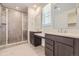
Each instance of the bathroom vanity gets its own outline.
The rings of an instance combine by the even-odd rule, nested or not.
[[[33,46],[37,46],[41,45],[41,37],[34,35],[36,33],[40,33],[42,32],[30,31],[30,42]]]
[[[48,56],[79,56],[79,34],[76,34],[77,33],[79,33],[79,8],[74,7],[76,6],[75,4],[73,8],[73,4],[58,4],[52,5],[54,4],[49,4],[47,5],[43,8],[42,20],[42,24],[41,22],[42,26],[42,32],[45,33],[45,36],[41,35],[43,34],[34,34],[34,35],[38,41],[39,39],[37,38],[43,38],[41,37],[45,38],[45,55]],[[54,32],[58,32],[56,33],[51,33],[52,31]],[[74,34],[72,34],[72,33],[76,33]]]
[[[35,46],[38,46],[42,44],[42,41],[41,43],[43,37],[45,40],[45,55],[48,56],[79,56],[79,35],[77,34],[75,35],[71,33],[37,33],[33,32],[32,36],[34,36],[30,38],[34,41],[33,42],[32,44]]]
[[[63,33],[65,34],[58,33],[58,34],[53,33],[55,34],[50,34],[46,33],[45,38],[46,38],[45,41],[45,55],[48,56],[79,56],[79,35],[78,37],[75,35],[67,34]]]
[[[45,55],[48,56],[79,56],[79,14],[79,8],[71,7],[73,5],[63,4],[57,4],[54,6],[51,4],[52,5],[47,7],[50,7],[52,10],[49,11],[53,14],[50,15],[52,18],[49,18],[52,19],[51,23],[52,21],[52,28],[50,25],[48,26],[45,25],[45,26],[42,27],[45,28],[43,31],[46,32],[53,32],[51,31],[55,32],[54,29],[56,29],[58,33],[45,33]],[[48,16],[44,17],[47,18],[42,20],[46,20],[43,22],[45,23],[45,21],[50,21],[48,20],[50,19],[46,17]],[[55,7],[57,7],[61,9],[61,10],[58,11],[57,8],[52,8]],[[73,34],[71,33],[75,33],[76,34]],[[43,9],[46,10],[48,9]],[[41,24],[43,25],[45,24]],[[78,33],[77,35],[76,32],[77,33]],[[62,5],[64,6],[61,6]]]

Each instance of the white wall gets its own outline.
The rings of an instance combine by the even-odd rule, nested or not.
[[[30,40],[29,35],[29,31],[41,31],[41,7],[37,7],[36,9],[32,7],[29,7],[28,10],[28,41],[30,44],[29,38]]]
[[[28,29],[29,29],[29,31],[35,31],[35,30],[38,30],[38,28],[40,29],[41,28],[41,8],[39,7],[39,8],[35,9],[34,8],[28,8]],[[38,27],[38,28],[37,27]]]

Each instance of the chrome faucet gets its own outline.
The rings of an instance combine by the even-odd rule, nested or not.
[[[59,27],[58,32],[62,32],[62,28],[60,28]]]
[[[58,32],[63,33],[67,33],[66,27],[65,29],[61,28],[60,29],[59,27]]]
[[[60,28],[60,32],[62,33],[62,28]]]
[[[67,29],[66,27],[64,33],[67,33]]]

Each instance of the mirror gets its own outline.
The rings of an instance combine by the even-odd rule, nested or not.
[[[77,6],[79,6],[78,4],[74,3],[68,3],[70,4],[66,3],[67,4],[63,3],[59,3],[61,4],[56,4],[54,10],[55,10],[54,15],[55,17],[54,22],[55,20],[54,24],[55,22],[55,28],[59,29],[60,28],[65,28],[63,29],[67,28],[72,29],[78,28],[78,21],[77,17],[78,19],[77,10]]]
[[[49,4],[45,6],[42,11],[43,11],[42,14],[42,25],[43,27],[47,27],[51,26],[51,4]]]
[[[72,28],[71,29],[73,28],[74,29],[79,27],[78,14],[78,10],[77,9],[79,8],[77,8],[79,5],[79,4],[73,3],[55,3],[57,4],[53,4],[49,5],[51,4],[46,5],[43,9],[42,16],[42,26],[44,27],[48,27],[52,26],[52,28],[58,29],[62,28],[66,29],[64,28],[70,28],[68,29]]]

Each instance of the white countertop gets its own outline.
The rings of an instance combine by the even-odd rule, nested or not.
[[[60,33],[56,32],[58,33],[46,33],[49,34],[57,35],[61,36],[74,38],[79,38],[79,34],[77,33]]]
[[[35,33],[35,35],[42,36],[40,37],[45,37],[45,33]]]
[[[58,33],[54,33],[50,32],[52,33],[46,33],[49,34],[57,35],[61,36],[74,38],[79,38],[79,34],[77,33],[78,34],[74,33],[60,33],[56,32]],[[36,33],[34,34],[40,36],[45,37],[45,33]]]

